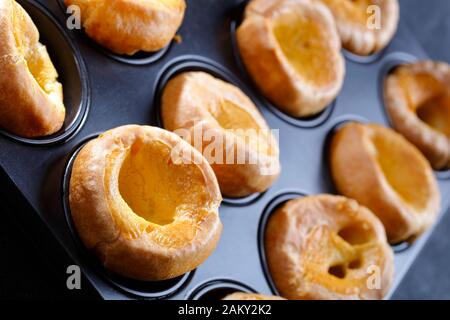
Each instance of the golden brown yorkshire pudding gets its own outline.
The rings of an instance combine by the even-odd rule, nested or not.
[[[130,125],[108,131],[86,145],[77,156],[73,166],[70,184],[70,208],[74,223],[79,234],[86,247],[97,255],[105,267],[121,275],[140,280],[162,280],[176,277],[194,269],[199,265],[213,252],[219,239],[222,227],[218,214],[221,197],[217,181],[211,168],[205,159],[191,146],[173,133],[154,127]],[[190,157],[182,156],[189,153]]]
[[[397,67],[386,79],[384,95],[386,107],[394,128],[420,149],[435,170],[450,169],[450,66],[442,62],[423,61]]]
[[[95,41],[104,47],[118,54],[123,54],[132,55],[139,51],[153,52],[161,49],[168,45],[175,35],[183,20],[186,4],[184,0],[75,0],[64,0],[67,6],[75,5],[80,8],[81,16],[81,21],[86,33]]]
[[[399,5],[397,0],[319,0],[323,3],[326,4],[334,15],[339,33],[344,47],[348,50],[359,55],[369,55],[377,52],[386,47],[393,37],[397,29],[399,18]]]
[[[31,19],[23,8],[13,0],[0,0],[0,116],[0,127],[20,136],[30,138],[46,136],[56,132],[63,126],[65,115],[65,108],[63,104],[63,97],[62,86],[57,80],[58,75],[51,61],[45,46],[39,43],[39,32]]]
[[[343,197],[328,195],[319,195],[296,199],[289,201],[271,215],[265,233],[265,250],[271,276],[278,290],[283,297],[290,299],[380,299],[387,294],[393,279],[393,252],[387,242],[385,232],[381,223],[367,208],[361,206],[355,201]]]
[[[162,100],[162,116],[165,128],[176,132],[201,151],[210,163],[218,179],[221,190],[224,195],[231,197],[242,197],[253,193],[265,191],[276,180],[280,173],[279,154],[278,146],[265,121],[251,100],[238,88],[203,72],[186,72],[180,74],[169,81],[163,93]]]
[[[283,111],[295,117],[304,117],[317,114],[333,101],[342,87],[345,70],[343,58],[340,52],[341,46],[339,37],[332,16],[325,6],[320,3],[309,0],[252,0],[246,8],[244,21],[237,30],[237,40],[242,60],[253,79],[264,95]]]
[[[336,186],[340,193],[356,200],[370,209],[380,218],[384,225],[390,242],[395,243],[420,235],[424,231],[434,222],[440,209],[440,193],[432,170],[429,164],[419,151],[409,142],[393,130],[374,124],[367,125],[355,123],[350,123],[341,128],[333,137],[330,152],[330,162],[332,175]]]
[[[249,293],[237,292],[228,295],[221,300],[236,300],[234,301],[241,300],[268,300],[285,300],[284,298],[276,296],[271,296]]]

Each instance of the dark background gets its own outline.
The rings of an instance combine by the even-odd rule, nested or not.
[[[1,217],[0,228],[0,298],[37,298],[41,299],[80,298],[90,298],[94,296],[90,290],[68,291],[65,285],[65,274],[63,269],[55,269],[49,259],[38,252],[39,245],[30,244],[26,229],[22,228],[14,218],[15,206],[8,202],[9,196],[5,193],[0,195],[0,213]],[[415,262],[395,294],[393,299],[450,299],[450,214],[447,214],[440,223],[418,258]],[[450,0],[400,0],[402,23],[407,23],[410,28],[431,58],[437,60],[441,60],[450,63],[450,12]]]

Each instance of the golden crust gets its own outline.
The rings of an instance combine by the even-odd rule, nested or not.
[[[228,295],[221,300],[232,300],[236,301],[241,300],[255,300],[253,301],[259,300],[263,301],[276,300],[285,300],[284,298],[276,296],[271,296],[249,293],[237,292]]]
[[[62,85],[57,80],[58,76],[45,47],[39,43],[39,32],[31,19],[22,7],[13,0],[0,0],[0,91],[0,126],[14,134],[24,137],[30,138],[50,135],[58,131],[63,126],[65,115],[65,109],[63,103]]]
[[[399,5],[397,0],[359,0],[355,1],[341,0],[318,0],[329,7],[334,16],[343,45],[348,50],[359,55],[369,55],[377,52],[386,47],[393,37],[397,29],[399,18]],[[368,9],[373,5],[379,8],[379,15],[381,24],[380,28],[369,28],[367,23],[374,23],[371,18],[376,12]]]
[[[431,164],[437,170],[450,168],[450,66],[444,62],[422,61],[398,67],[386,78],[384,92],[385,104],[394,128],[420,149]]]
[[[188,134],[183,137],[193,145],[200,148],[209,161],[218,179],[222,194],[232,197],[242,197],[253,193],[266,191],[278,177],[280,170],[278,146],[265,121],[251,100],[238,88],[203,72],[185,72],[170,80],[164,90],[162,101],[162,115],[164,126],[167,130],[174,131],[180,134],[180,129],[187,130]],[[217,152],[213,155],[206,150],[217,141],[218,147],[222,152],[222,157]],[[252,130],[247,133],[256,133],[255,136],[246,133],[240,134],[236,130]],[[238,155],[245,155],[245,161],[238,162]],[[203,138],[199,145],[194,138],[199,135]],[[214,141],[205,137],[209,134],[214,135]],[[227,159],[233,160],[231,164]]]
[[[419,151],[405,139],[394,131],[374,124],[366,125],[355,123],[346,125],[337,132],[333,138],[330,153],[330,162],[333,179],[338,191],[345,196],[353,198],[373,211],[384,224],[390,242],[395,243],[420,235],[434,222],[440,209],[440,193],[432,170],[429,164]]]
[[[308,0],[283,0],[279,1],[265,0],[252,0],[246,8],[244,21],[237,30],[237,41],[242,59],[249,73],[264,95],[283,111],[295,117],[304,117],[317,114],[332,102],[338,94],[342,86],[345,72],[345,64],[340,51],[341,47],[340,40],[332,16],[327,8],[320,3]]]
[[[393,252],[387,242],[385,232],[381,223],[367,208],[361,206],[355,201],[339,196],[320,195],[296,199],[289,201],[271,215],[265,233],[265,251],[271,276],[278,290],[283,297],[290,299],[382,299],[388,292],[393,280]],[[376,268],[380,286],[372,287],[371,276]]]
[[[153,52],[161,49],[168,45],[175,35],[183,20],[186,4],[184,0],[117,0],[113,1],[107,0],[65,0],[66,6],[75,5],[79,6],[81,13],[81,20],[87,34],[94,40],[106,48],[116,53],[131,55],[139,51]]]
[[[140,280],[160,280],[173,278],[192,270],[202,263],[214,250],[219,239],[222,227],[218,214],[221,198],[217,181],[211,168],[202,156],[193,148],[173,133],[154,127],[129,125],[110,130],[88,143],[77,156],[73,166],[70,184],[70,208],[76,228],[84,244],[99,257],[105,267],[121,275]],[[173,157],[175,148],[180,152],[189,152],[192,156],[188,163],[177,163]]]

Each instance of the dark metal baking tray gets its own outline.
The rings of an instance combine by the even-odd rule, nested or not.
[[[28,230],[33,230],[37,220],[51,236],[46,240],[58,243],[72,260],[81,266],[90,284],[106,299],[164,298],[177,299],[214,299],[236,290],[269,294],[276,293],[266,269],[262,239],[265,223],[273,209],[285,201],[294,197],[322,193],[334,193],[327,162],[327,141],[336,126],[349,121],[368,121],[389,125],[382,98],[381,84],[387,72],[398,64],[427,57],[403,23],[399,27],[398,33],[387,49],[373,57],[358,57],[345,52],[347,72],[343,89],[334,103],[323,113],[309,119],[294,119],[280,112],[261,96],[250,80],[240,62],[234,39],[234,30],[239,21],[245,1],[189,0],[185,20],[179,33],[183,39],[181,43],[173,43],[158,54],[140,54],[130,57],[118,56],[100,48],[87,38],[83,31],[66,29],[65,11],[59,0],[19,0],[40,29],[43,44],[47,45],[64,87],[65,100],[69,116],[64,129],[49,139],[27,140],[0,131],[0,165],[5,177],[1,187],[12,186],[31,209],[17,212],[19,220]],[[255,102],[272,129],[280,129],[280,144],[282,171],[280,178],[268,191],[242,199],[225,199],[219,211],[225,229],[217,249],[207,261],[192,272],[173,280],[161,282],[144,282],[125,279],[107,271],[85,250],[73,228],[67,203],[67,179],[70,175],[71,162],[81,146],[100,132],[125,124],[160,125],[159,112],[159,98],[164,85],[173,75],[185,70],[203,70],[239,86]],[[394,247],[396,272],[393,292],[428,238],[431,230],[411,245],[400,244]],[[442,214],[449,209],[450,175],[448,171],[436,173],[442,194]],[[45,242],[36,245],[46,246]]]

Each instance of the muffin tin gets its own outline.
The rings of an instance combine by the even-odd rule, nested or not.
[[[389,125],[382,98],[382,83],[388,71],[400,63],[426,58],[425,54],[402,22],[396,36],[388,48],[378,55],[368,58],[345,54],[347,71],[343,90],[331,107],[318,116],[310,119],[294,119],[280,112],[264,99],[253,85],[239,59],[234,40],[234,31],[246,2],[232,1],[189,0],[185,20],[179,33],[184,41],[169,46],[157,59],[142,61],[156,56],[115,57],[92,43],[81,30],[70,31],[65,26],[66,15],[57,0],[19,0],[40,29],[42,42],[47,45],[63,84],[68,115],[66,129],[53,137],[33,140],[22,139],[3,132],[0,136],[0,167],[34,210],[25,212],[16,212],[21,221],[31,221],[30,215],[37,216],[75,263],[81,266],[90,284],[104,299],[216,299],[234,291],[257,292],[264,294],[276,294],[265,260],[263,239],[266,222],[275,208],[293,197],[334,192],[327,164],[327,141],[337,127],[348,121],[374,122]],[[67,186],[74,157],[84,143],[105,130],[126,124],[142,124],[160,126],[159,105],[161,91],[168,80],[180,71],[203,70],[239,86],[256,104],[272,129],[278,129],[282,170],[280,178],[268,191],[242,199],[225,199],[220,209],[224,230],[217,249],[207,261],[192,272],[174,280],[159,282],[144,282],[125,279],[107,271],[84,249],[73,227],[67,200]],[[429,237],[430,231],[411,245],[401,244],[394,247],[396,272],[392,293]],[[450,208],[450,173],[436,172],[442,195],[442,214]],[[34,225],[25,225],[31,231]]]

